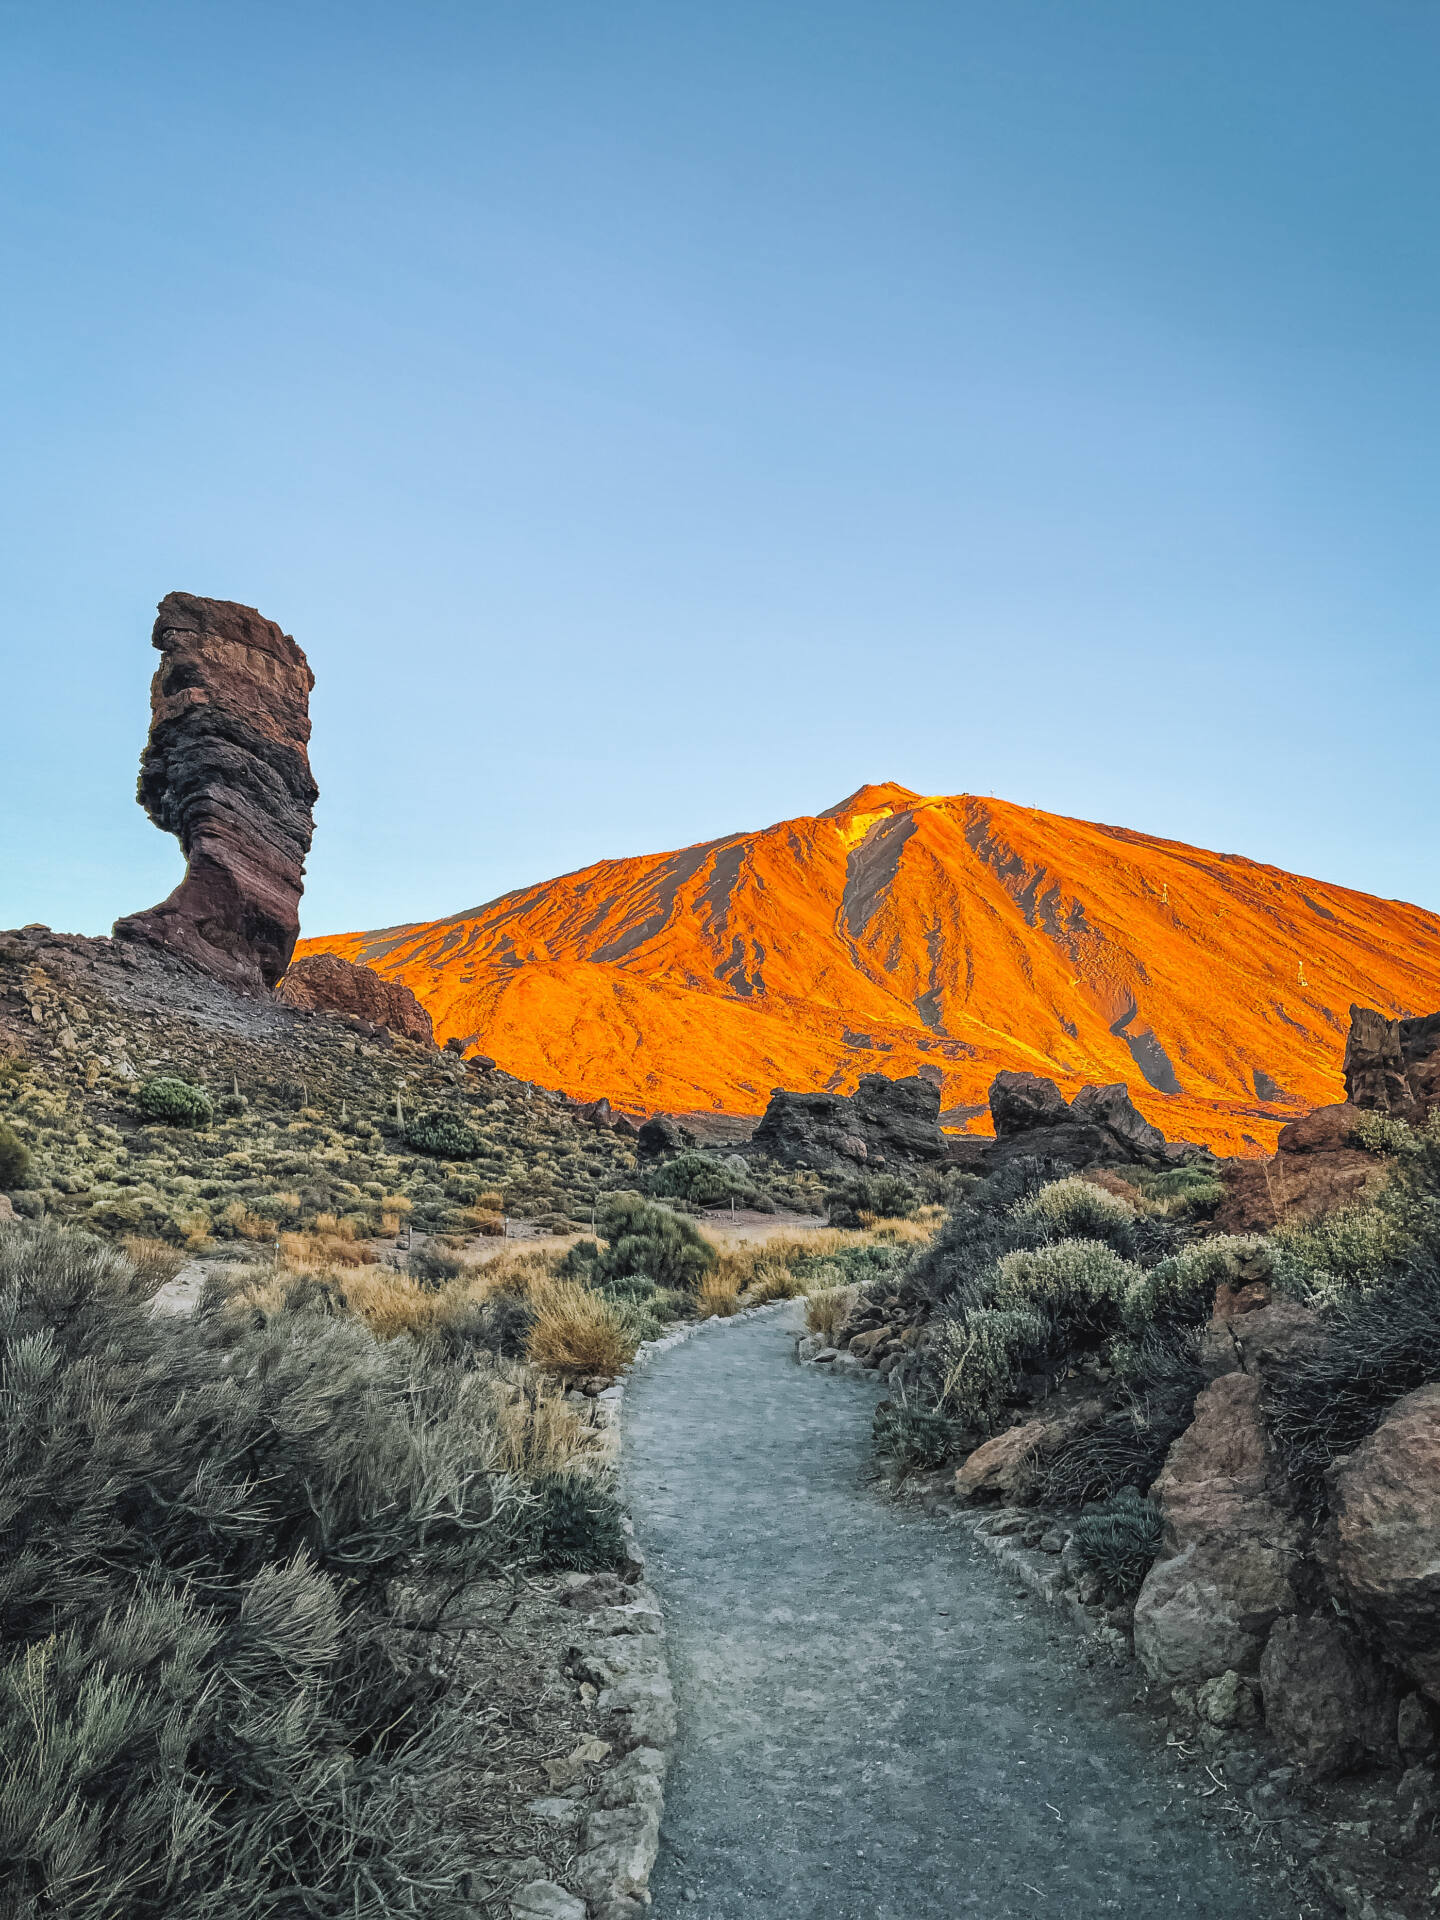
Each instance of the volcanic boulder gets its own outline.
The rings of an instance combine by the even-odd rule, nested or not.
[[[1362,1199],[1367,1189],[1385,1177],[1385,1161],[1359,1145],[1355,1130],[1362,1111],[1348,1102],[1322,1107],[1284,1126],[1278,1138],[1276,1154],[1267,1160],[1229,1161],[1224,1170],[1226,1194],[1214,1221],[1218,1230],[1227,1233],[1269,1232],[1284,1221],[1313,1218]]]
[[[291,1006],[323,1013],[350,1016],[426,1046],[435,1045],[431,1017],[412,992],[400,982],[388,980],[368,967],[355,965],[327,952],[303,957],[291,965],[276,991],[276,997]]]
[[[1026,1155],[1076,1169],[1112,1161],[1165,1168],[1205,1153],[1184,1143],[1168,1144],[1163,1133],[1140,1115],[1123,1084],[1084,1085],[1072,1103],[1066,1101],[1055,1082],[1034,1074],[1003,1071],[993,1080],[988,1097],[997,1141],[984,1154],[984,1165],[990,1169]]]
[[[917,1075],[891,1080],[880,1074],[862,1076],[854,1097],[828,1092],[800,1093],[776,1088],[753,1138],[753,1146],[787,1165],[834,1171],[939,1160],[945,1156],[948,1146],[939,1125],[940,1091],[930,1077]]]
[[[235,988],[253,993],[274,987],[285,973],[298,933],[298,908],[317,792],[308,761],[310,668],[295,641],[251,607],[172,592],[160,605],[151,641],[163,658],[151,684],[151,732],[142,758],[137,798],[157,826],[178,836],[187,858],[186,876],[164,903],[116,922],[117,939],[147,940],[174,951]]]

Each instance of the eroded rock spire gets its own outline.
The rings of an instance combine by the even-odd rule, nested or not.
[[[155,824],[179,838],[187,859],[186,877],[165,902],[116,922],[115,937],[148,940],[177,952],[237,988],[255,993],[274,987],[286,970],[299,930],[298,909],[318,792],[308,762],[309,695],[314,683],[305,655],[293,639],[251,607],[173,592],[160,603],[151,641],[163,658],[151,684],[151,730],[142,758],[137,798]]]

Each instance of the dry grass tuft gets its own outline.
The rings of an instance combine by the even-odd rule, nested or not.
[[[637,1345],[605,1298],[574,1283],[553,1278],[530,1286],[527,1293],[536,1316],[527,1341],[527,1356],[536,1364],[562,1375],[617,1375],[631,1362]]]
[[[596,1447],[598,1432],[583,1419],[580,1410],[566,1403],[563,1386],[528,1369],[500,1362],[492,1392],[502,1468],[528,1479],[602,1462]]]
[[[372,1266],[359,1271],[352,1270],[333,1276],[340,1288],[348,1308],[381,1339],[390,1339],[401,1335],[421,1333],[434,1322],[441,1299],[441,1294],[423,1289],[412,1276],[391,1268]]]
[[[339,1220],[334,1215],[318,1215],[315,1231],[287,1232],[279,1235],[279,1256],[281,1264],[294,1272],[314,1272],[335,1267],[354,1268],[374,1263],[378,1257],[372,1246],[356,1240],[354,1224]]]
[[[121,1239],[121,1247],[141,1280],[152,1291],[156,1291],[176,1276],[185,1263],[184,1256],[167,1242],[150,1236],[129,1236]]]
[[[746,1297],[746,1305],[758,1305],[797,1297],[806,1290],[806,1285],[791,1268],[782,1264],[766,1261],[756,1267]]]
[[[723,1271],[718,1267],[703,1277],[696,1296],[696,1318],[703,1320],[714,1316],[729,1317],[740,1310],[740,1292],[733,1273]]]
[[[807,1302],[806,1313],[807,1330],[833,1343],[858,1298],[860,1289],[854,1285],[840,1285],[821,1289],[810,1294]]]

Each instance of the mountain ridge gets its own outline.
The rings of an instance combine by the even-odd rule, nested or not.
[[[605,859],[441,919],[300,940],[296,954],[332,951],[405,983],[431,1012],[438,1040],[455,1038],[516,1074],[634,1109],[758,1116],[774,1085],[850,1091],[863,1071],[938,1073],[952,1124],[980,1113],[990,1078],[1001,1066],[1044,1072],[1071,1092],[1085,1081],[1125,1081],[1140,1108],[1172,1137],[1189,1135],[1227,1152],[1263,1152],[1297,1112],[1339,1097],[1336,1063],[1352,1000],[1396,1016],[1440,1006],[1440,916],[1237,856],[973,795],[923,795],[887,781],[867,784],[825,811],[647,856]]]

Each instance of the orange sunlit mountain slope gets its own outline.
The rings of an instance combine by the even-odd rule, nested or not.
[[[1033,1069],[1075,1091],[1085,1080],[1127,1082],[1139,1107],[1171,1136],[1201,1139],[1230,1154],[1269,1150],[1279,1126],[1297,1111],[1342,1097],[1339,1064],[1352,1000],[1395,1014],[1440,1009],[1440,917],[1230,856],[969,795],[925,798],[890,784],[866,787],[826,813],[656,856],[609,860],[441,921],[302,941],[299,952],[333,951],[405,982],[431,1011],[439,1041],[455,1035],[514,1074],[632,1109],[759,1114],[773,1087],[852,1089],[861,1073],[941,1069],[949,1124],[963,1124],[999,1068]]]

